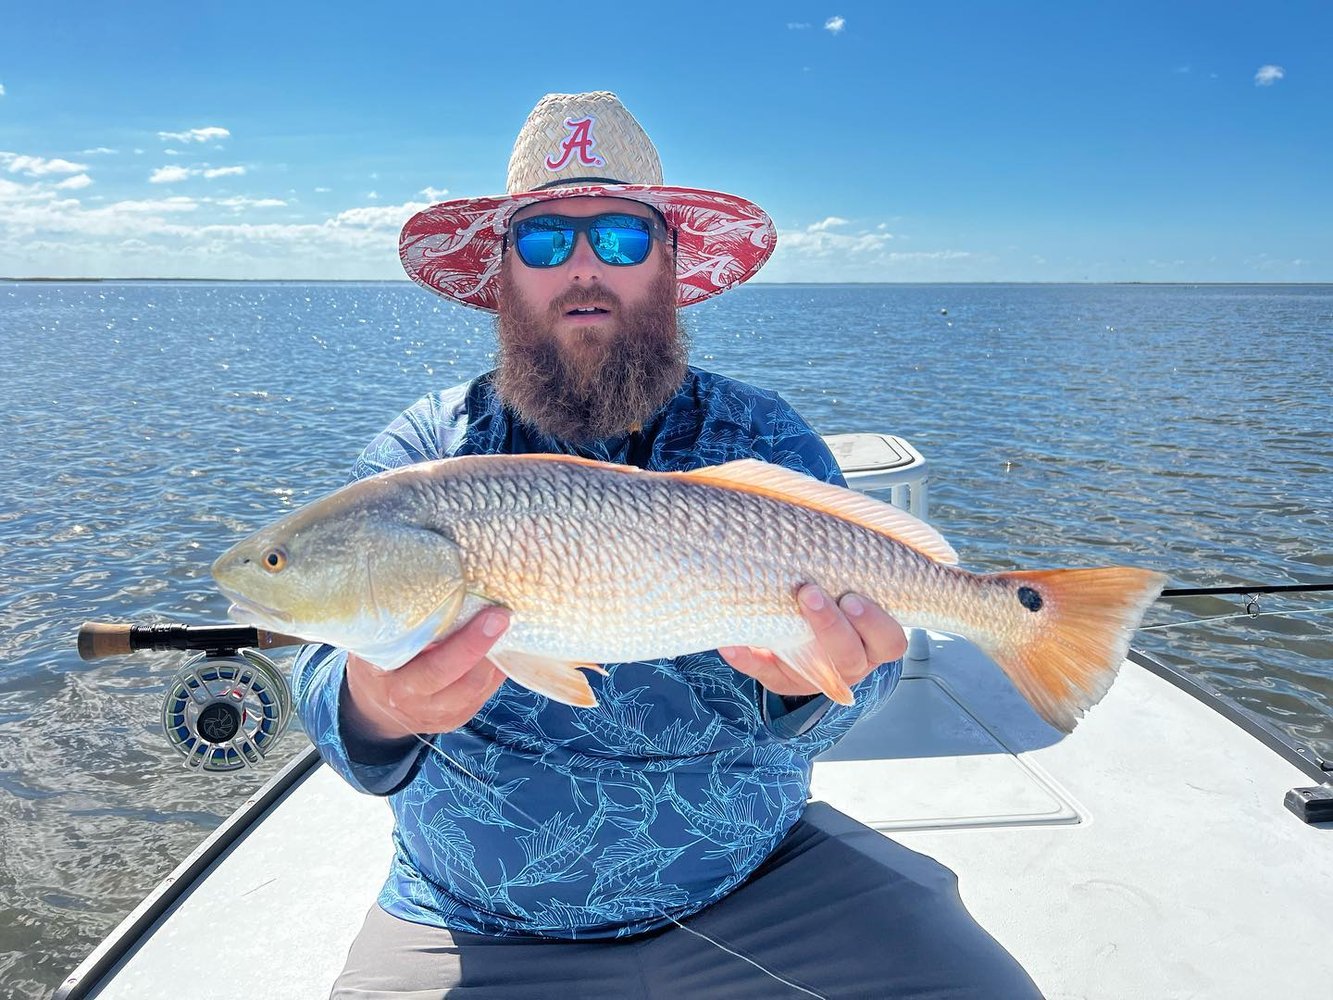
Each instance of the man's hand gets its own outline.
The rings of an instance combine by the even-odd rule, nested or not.
[[[848,685],[853,686],[880,664],[898,659],[907,651],[907,638],[901,626],[878,606],[855,594],[847,594],[837,604],[819,587],[807,583],[796,593],[802,613],[827,657]],[[798,695],[819,694],[818,689],[788,667],[770,650],[747,646],[719,648],[720,655],[734,668],[758,680],[764,688],[778,695]]]
[[[393,671],[385,671],[352,654],[348,655],[346,672],[348,697],[343,706],[345,721],[366,739],[392,741],[414,734],[431,734],[451,731],[469,720],[501,685],[506,677],[484,657],[509,625],[509,612],[502,608],[489,608],[478,613],[464,626]]]

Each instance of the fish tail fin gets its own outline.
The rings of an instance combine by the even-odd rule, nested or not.
[[[1123,567],[1091,569],[1020,571],[987,575],[984,579],[1004,586],[1015,598],[1011,627],[1000,629],[982,645],[1044,720],[1064,732],[1070,732],[1085,711],[1100,700],[1110,686],[1147,608],[1156,600],[1167,578],[1158,572]]]

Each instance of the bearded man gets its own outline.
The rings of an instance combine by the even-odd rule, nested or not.
[[[328,647],[307,647],[293,672],[298,708],[326,761],[358,790],[388,797],[395,813],[395,860],[332,992],[336,997],[938,996],[960,991],[1008,998],[1036,994],[1024,972],[965,914],[949,872],[808,799],[811,760],[894,690],[906,641],[900,626],[857,594],[829,595],[808,584],[796,594],[819,656],[854,689],[855,705],[836,705],[771,650],[735,648],[647,663],[619,664],[590,679],[598,707],[572,708],[510,682],[486,655],[508,624],[508,611],[492,606],[394,672]],[[507,195],[444,202],[416,215],[403,229],[399,253],[411,278],[454,301],[497,313],[497,369],[417,402],[366,448],[354,469],[357,478],[414,462],[468,454],[557,453],[672,472],[754,457],[842,485],[838,466],[817,434],[777,395],[691,366],[676,311],[750,278],[771,254],[777,234],[762,209],[730,194],[663,185],[656,149],[614,94],[598,93],[544,97],[521,128],[511,160]]]

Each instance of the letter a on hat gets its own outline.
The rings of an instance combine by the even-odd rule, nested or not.
[[[572,131],[560,144],[562,154],[558,160],[548,157],[544,163],[548,170],[559,171],[577,151],[580,163],[587,166],[603,166],[605,161],[591,152],[595,143],[591,130],[596,119],[592,115],[579,119],[565,119],[565,125]]]

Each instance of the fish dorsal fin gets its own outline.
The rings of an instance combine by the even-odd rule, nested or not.
[[[691,481],[770,497],[820,511],[854,523],[906,545],[935,561],[950,565],[958,564],[958,554],[937,530],[909,513],[851,490],[829,484],[778,465],[754,459],[743,459],[724,464],[670,475]]]

